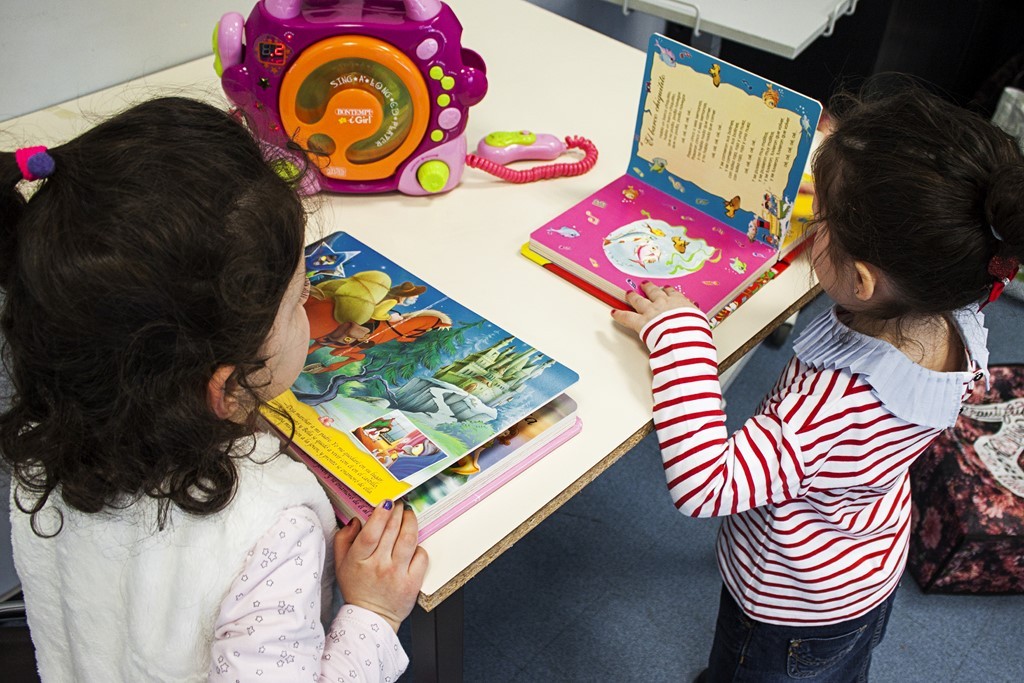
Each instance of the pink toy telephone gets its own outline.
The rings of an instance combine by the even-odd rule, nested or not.
[[[590,170],[597,161],[598,151],[591,141],[578,136],[568,136],[564,141],[550,134],[536,134],[529,131],[512,132],[493,132],[479,142],[476,153],[467,156],[466,164],[474,168],[478,168],[509,182],[522,183],[551,178],[581,175]],[[524,170],[506,168],[509,163],[525,160],[553,160],[571,148],[582,149],[585,153],[584,158],[574,163],[563,163],[540,166]]]

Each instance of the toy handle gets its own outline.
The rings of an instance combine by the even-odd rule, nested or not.
[[[416,21],[426,21],[438,15],[441,10],[441,4],[440,0],[404,0],[407,17]]]
[[[578,136],[570,136],[565,138],[566,148],[582,149],[585,153],[584,158],[574,163],[562,163],[539,166],[524,170],[517,170],[508,168],[486,158],[473,154],[467,155],[466,164],[471,167],[479,169],[512,183],[524,183],[559,177],[568,177],[581,175],[587,172],[596,164],[598,153],[596,146],[588,139]]]
[[[219,78],[223,75],[224,70],[241,62],[242,58],[244,31],[244,18],[238,12],[230,12],[223,15],[215,27],[213,37],[213,51],[215,59],[214,68]]]

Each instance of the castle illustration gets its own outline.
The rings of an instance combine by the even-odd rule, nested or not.
[[[524,385],[555,363],[531,347],[518,353],[510,346],[514,337],[509,337],[488,348],[465,357],[441,368],[431,377],[414,377],[399,388],[393,395],[394,407],[437,425],[453,421],[477,420],[486,422],[498,418],[498,412],[494,407],[511,400]]]
[[[545,369],[554,365],[555,361],[548,358],[532,347],[520,352],[510,347],[514,338],[508,337],[488,348],[465,357],[441,368],[434,374],[434,378],[458,387],[489,405],[498,405],[508,400],[528,382],[542,374]]]

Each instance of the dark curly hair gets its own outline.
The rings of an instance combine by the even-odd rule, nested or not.
[[[1024,160],[1015,140],[982,117],[945,100],[906,76],[885,74],[869,80],[858,95],[840,93],[829,104],[835,127],[817,150],[813,163],[820,222],[829,233],[829,259],[840,266],[852,259],[870,263],[884,271],[894,289],[895,296],[870,312],[876,318],[897,320],[910,315],[936,315],[985,299],[994,282],[987,269],[992,256],[1024,258]]]
[[[0,320],[4,341],[3,360],[14,388],[10,406],[0,417],[0,448],[20,493],[18,506],[35,517],[56,489],[67,505],[88,513],[129,505],[145,495],[159,500],[161,526],[172,504],[192,514],[209,514],[227,506],[238,480],[233,458],[254,433],[258,414],[254,408],[244,424],[218,418],[207,404],[207,385],[217,367],[235,366],[231,381],[259,407],[260,370],[265,367],[264,343],[302,253],[306,216],[298,195],[265,162],[259,144],[238,120],[213,106],[183,98],[162,98],[130,108],[67,143],[49,150],[56,169],[26,201],[18,186],[21,174],[12,153],[0,153],[0,283],[6,294]]]

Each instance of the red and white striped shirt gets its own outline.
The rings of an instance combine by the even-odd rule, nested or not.
[[[840,323],[833,308],[810,325],[797,344],[797,352],[755,415],[730,437],[727,433],[713,339],[705,316],[695,309],[676,309],[650,322],[640,334],[651,351],[655,424],[670,493],[679,511],[696,517],[727,516],[718,536],[717,559],[725,585],[746,614],[763,622],[796,625],[825,625],[858,617],[878,605],[896,588],[904,568],[908,545],[911,506],[908,467],[944,427],[954,424],[960,403],[979,376],[974,371],[939,373],[922,368],[887,343],[854,332]],[[974,368],[985,368],[987,353],[981,315],[966,309],[956,319]]]

